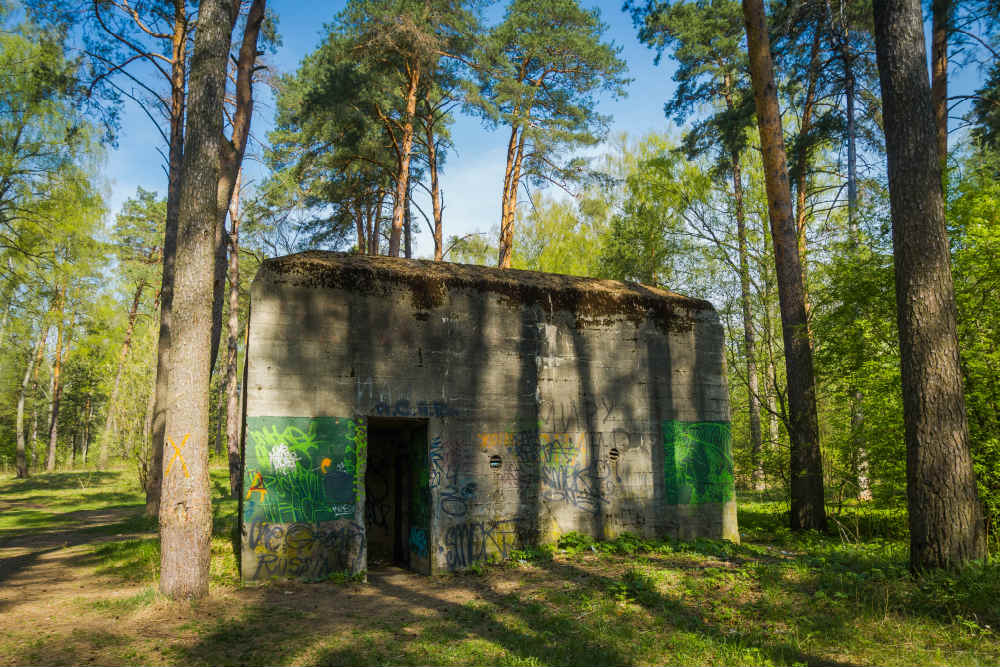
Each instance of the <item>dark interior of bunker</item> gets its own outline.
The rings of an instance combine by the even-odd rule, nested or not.
[[[426,544],[429,521],[429,495],[427,465],[427,421],[423,419],[383,419],[371,418],[368,422],[368,455],[365,479],[365,524],[368,548],[369,568],[392,564],[423,572],[429,572]]]

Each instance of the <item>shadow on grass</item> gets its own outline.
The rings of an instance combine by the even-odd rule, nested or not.
[[[49,491],[72,488],[76,489],[104,485],[121,476],[122,472],[114,471],[72,471],[68,472],[58,472],[38,473],[26,479],[11,479],[4,482],[5,492],[12,494],[18,494],[34,490],[45,490]]]
[[[597,593],[601,591],[615,591],[627,593],[638,604],[673,628],[698,635],[725,651],[737,653],[747,650],[759,652],[770,661],[779,664],[838,665],[851,665],[803,652],[790,642],[766,636],[760,632],[749,635],[740,635],[707,620],[705,607],[701,604],[684,601],[679,597],[665,595],[656,590],[655,583],[633,570],[626,572],[626,576],[620,579],[599,575],[571,564],[554,561],[549,561],[538,564],[557,579],[576,582]],[[741,606],[735,601],[729,601],[730,605]],[[751,613],[756,615],[760,609],[755,609]]]
[[[633,659],[617,650],[605,637],[592,634],[572,612],[555,612],[535,603],[526,607],[514,596],[507,596],[477,587],[480,605],[460,604],[433,593],[433,580],[407,573],[401,578],[416,585],[406,586],[393,582],[397,575],[373,571],[368,586],[323,584],[309,585],[310,593],[323,597],[326,609],[333,607],[338,611],[318,623],[297,621],[303,612],[287,608],[287,591],[275,584],[263,592],[263,600],[237,617],[219,623],[193,645],[178,650],[175,660],[182,663],[245,663],[264,664],[305,659],[304,652],[318,640],[345,635],[338,645],[324,646],[308,654],[308,661],[318,664],[447,664],[514,662],[536,664],[584,664],[617,665],[630,664]],[[350,613],[352,593],[367,588],[394,601],[380,606],[380,619]],[[477,661],[474,649],[460,651],[453,659],[438,651],[448,643],[477,638],[502,650],[504,655],[492,653]],[[418,627],[416,638],[402,632],[403,627]],[[454,585],[461,588],[465,582],[456,578]]]

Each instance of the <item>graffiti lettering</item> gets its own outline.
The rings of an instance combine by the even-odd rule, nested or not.
[[[281,577],[316,579],[324,578],[335,572],[347,569],[355,572],[360,570],[365,543],[365,532],[363,527],[354,522],[345,520],[323,524],[294,523],[277,524],[256,520],[249,524],[246,540],[245,558],[249,556],[253,561],[252,579],[263,579]]]
[[[543,471],[542,479],[543,487],[543,499],[550,502],[563,502],[571,504],[581,510],[595,514],[601,512],[603,506],[616,491],[620,480],[609,464],[604,461],[594,461],[589,465],[576,464],[571,466],[561,466]]]
[[[391,404],[384,401],[378,401],[375,405],[375,411],[377,416],[410,417],[445,417],[458,415],[458,410],[449,406],[447,402],[441,401],[419,401],[414,405],[407,399],[400,399]]]
[[[469,567],[475,563],[486,559],[488,554],[492,554],[502,559],[507,558],[511,550],[523,541],[519,536],[534,524],[528,519],[511,519],[507,520],[493,520],[482,522],[477,521],[460,523],[449,527],[445,535],[446,564],[449,570],[459,570]]]

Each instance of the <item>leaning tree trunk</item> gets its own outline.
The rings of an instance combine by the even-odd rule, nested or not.
[[[155,405],[153,415],[150,472],[147,480],[145,516],[159,516],[169,377],[170,342],[177,234],[184,144],[184,118],[186,105],[187,21],[184,2],[176,0],[171,75],[170,132],[167,207],[166,214],[161,288],[159,292],[160,304],[160,323],[158,337],[155,389]]]
[[[114,408],[118,398],[122,376],[129,353],[142,292],[147,284],[142,279],[136,289],[129,313],[125,338],[120,353],[116,372],[108,402],[106,421],[99,448],[98,459],[98,468],[102,470],[107,466],[108,458],[108,443],[114,428]]]
[[[876,49],[881,85],[891,208],[907,463],[907,485],[912,569],[955,567],[986,555],[981,508],[971,459],[956,328],[956,309],[942,195],[940,154],[927,148],[936,145],[936,128],[927,68],[920,0],[878,0],[874,5]]]
[[[23,378],[18,396],[16,415],[16,444],[15,465],[17,478],[27,478],[29,473],[26,455],[26,448],[24,424],[24,409],[25,399],[33,372],[43,357],[45,341],[48,335],[48,327],[43,325],[41,332],[31,355]]]
[[[791,505],[790,525],[793,530],[825,528],[825,507],[812,352],[809,338],[802,270],[798,249],[798,236],[792,204],[785,150],[763,0],[743,0],[743,10],[747,35],[750,65],[764,166],[772,239],[774,247],[786,364],[789,412]]]
[[[165,433],[166,445],[160,507],[161,567],[159,590],[171,598],[198,598],[208,593],[212,517],[208,463],[210,367],[215,239],[218,206],[217,197],[221,165],[226,68],[231,34],[239,4],[233,0],[201,0],[190,77],[178,225],[172,321],[184,324],[171,332],[169,384]]]

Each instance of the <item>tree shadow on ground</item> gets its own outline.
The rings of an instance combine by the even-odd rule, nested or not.
[[[12,479],[4,483],[6,493],[17,494],[33,490],[53,490],[73,488],[81,488],[81,483],[85,486],[100,486],[110,482],[122,473],[114,471],[71,471],[67,472],[55,472],[37,473],[25,479]]]
[[[653,614],[666,616],[670,625],[677,630],[693,632],[720,645],[734,645],[739,648],[756,649],[776,664],[841,665],[850,664],[806,653],[787,641],[761,636],[741,636],[708,620],[706,616],[705,600],[688,601],[659,592],[653,582],[639,574],[632,572],[625,581],[602,575],[569,563],[551,560],[540,562],[539,566],[558,579],[575,582],[595,591],[620,591]],[[730,600],[728,604],[737,607],[754,607],[745,611],[758,616],[760,610],[758,604],[746,605]]]

